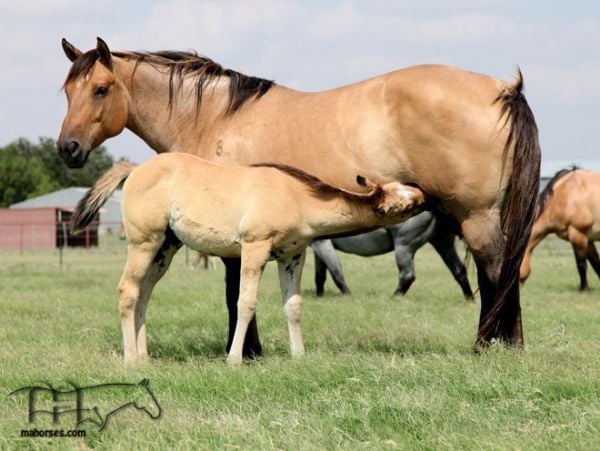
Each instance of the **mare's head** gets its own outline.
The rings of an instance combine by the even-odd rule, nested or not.
[[[104,41],[98,37],[96,48],[83,53],[64,39],[62,41],[62,47],[68,59],[73,63],[63,87],[68,98],[68,110],[57,143],[57,150],[64,163],[71,168],[79,168],[84,166],[91,151],[100,145],[103,141],[120,133],[125,127],[128,117],[128,93],[123,83],[113,70],[113,60],[110,50]]]
[[[387,222],[393,223],[405,220],[421,212],[425,206],[426,202],[426,195],[422,190],[416,187],[396,182],[391,182],[380,187],[382,193],[374,209],[375,214]],[[373,190],[375,185],[363,177],[358,176],[357,181],[359,185],[369,188]]]

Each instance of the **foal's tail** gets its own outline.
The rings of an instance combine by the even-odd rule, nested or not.
[[[515,83],[502,91],[495,101],[501,103],[501,117],[506,116],[510,123],[510,131],[505,147],[505,156],[509,152],[511,145],[514,149],[512,174],[510,178],[506,200],[502,213],[502,229],[506,239],[505,247],[499,279],[499,288],[493,307],[483,321],[481,332],[483,336],[494,336],[499,326],[515,313],[519,319],[519,268],[524,255],[535,217],[536,204],[539,188],[541,152],[538,139],[538,131],[533,114],[522,92],[523,86],[523,78],[520,70],[518,70],[518,77]],[[519,324],[514,326],[521,328]]]
[[[86,193],[83,198],[79,201],[71,218],[70,225],[71,233],[77,234],[82,232],[94,219],[99,210],[105,203],[113,192],[123,183],[135,168],[135,164],[128,162],[122,162],[112,168],[103,175]]]

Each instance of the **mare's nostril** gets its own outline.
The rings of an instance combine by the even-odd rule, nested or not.
[[[77,155],[80,151],[80,147],[78,142],[76,141],[71,141],[67,144],[66,149],[72,156],[77,156]]]

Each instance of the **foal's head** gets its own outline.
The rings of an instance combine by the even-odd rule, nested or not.
[[[391,223],[405,220],[420,212],[424,208],[426,201],[425,193],[419,188],[397,182],[391,182],[380,187],[383,195],[379,196],[377,203],[374,207],[375,214],[381,218]],[[358,176],[357,181],[360,185],[372,189],[375,185],[363,177]]]
[[[113,70],[113,60],[110,50],[104,41],[98,37],[96,48],[84,53],[63,39],[62,44],[66,56],[73,63],[64,85],[68,101],[68,109],[57,144],[58,152],[64,163],[73,168],[83,167],[91,151],[107,139],[120,133],[127,123],[128,113],[127,91],[123,83]]]

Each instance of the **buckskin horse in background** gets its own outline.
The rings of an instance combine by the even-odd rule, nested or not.
[[[550,233],[555,233],[561,238],[570,242],[573,248],[580,278],[580,290],[585,291],[589,289],[587,277],[587,259],[596,273],[600,278],[600,260],[593,241],[600,240],[600,173],[594,172],[576,167],[571,167],[557,172],[549,182],[540,194],[536,217],[532,230],[530,238],[520,270],[520,277],[522,284],[529,277],[531,270],[531,255],[536,246]]]
[[[261,79],[226,69],[209,59],[189,52],[111,52],[104,41],[98,38],[96,48],[83,53],[63,39],[63,50],[73,63],[64,84],[69,106],[57,144],[59,154],[68,167],[82,168],[92,150],[127,127],[157,152],[187,152],[228,166],[267,162],[293,165],[333,185],[350,190],[358,173],[379,184],[395,181],[417,184],[422,190],[439,201],[459,223],[466,242],[474,254],[482,302],[476,348],[498,339],[516,347],[523,345],[519,291],[519,268],[532,224],[539,183],[540,150],[534,117],[522,93],[523,81],[520,72],[515,83],[506,83],[491,77],[445,66],[423,65],[403,69],[340,88],[316,93],[301,92]],[[236,321],[236,303],[239,292],[239,260],[226,258],[227,296],[230,318],[230,345]],[[261,353],[255,321],[251,322],[245,355]]]

